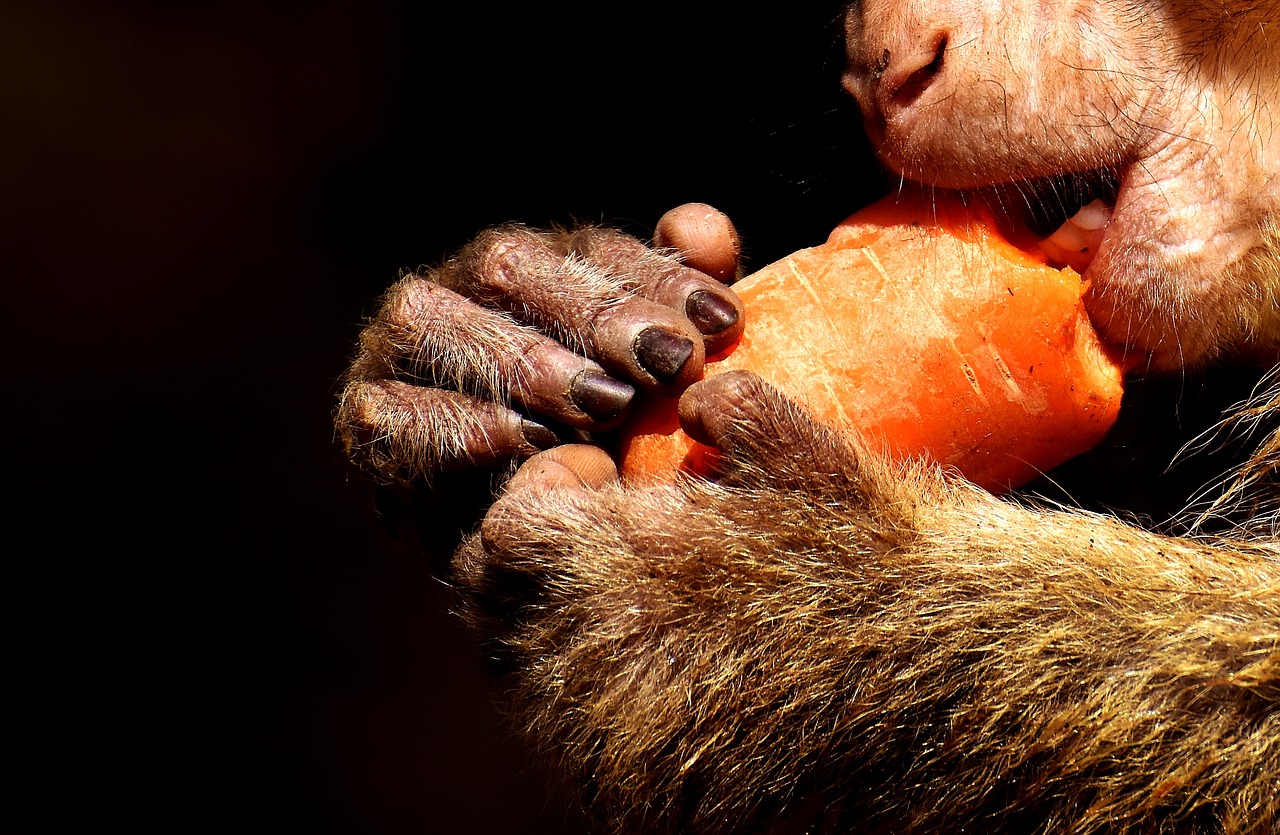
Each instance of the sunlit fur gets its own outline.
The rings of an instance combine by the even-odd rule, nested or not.
[[[799,832],[1273,832],[1280,824],[1280,556],[1274,545],[1163,539],[1107,517],[1026,509],[925,469],[898,470],[804,418],[759,386],[737,394],[738,420],[721,438],[740,458],[728,487],[697,481],[648,490],[558,491],[507,498],[456,561],[474,620],[503,666],[517,720],[582,784],[605,832],[748,832],[794,817]]]

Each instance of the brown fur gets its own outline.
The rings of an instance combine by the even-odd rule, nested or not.
[[[500,498],[452,563],[465,615],[489,643],[514,720],[583,789],[584,801],[605,832],[1280,832],[1280,543],[1277,538],[1280,389],[1274,374],[1221,430],[1253,435],[1253,458],[1192,506],[1200,521],[1186,537],[1161,536],[1107,516],[992,497],[925,464],[890,465],[853,435],[821,427],[755,379],[723,374],[686,395],[732,463],[720,479],[653,488],[514,489]],[[1108,167],[1121,182],[1115,225],[1091,269],[1093,313],[1162,369],[1234,356],[1276,364],[1280,333],[1277,226],[1280,143],[1269,121],[1280,96],[1280,14],[1275,3],[1183,0],[1043,4],[1012,0],[990,18],[1012,26],[1055,8],[1073,25],[1085,14],[1109,39],[1106,72],[1088,68],[1082,56],[1060,60],[1097,87],[1092,112],[1014,113],[1028,64],[1012,64],[996,119],[968,123],[1005,139],[1006,162],[980,147],[958,147],[953,121],[903,112],[916,128],[894,139],[895,112],[874,86],[912,46],[888,47],[865,32],[925,33],[925,57],[934,57],[933,24],[947,0],[866,1],[853,9],[850,79],[890,165],[919,180],[1037,193],[1016,178],[1020,166]],[[369,397],[440,382],[400,296],[393,296],[365,340],[339,420],[352,457],[409,490],[440,469],[441,417],[425,408],[380,405]],[[962,111],[980,98],[940,73],[911,102]],[[939,67],[966,68],[963,45],[978,43],[957,27]],[[479,371],[454,387],[476,394],[499,387],[501,375]],[[1018,55],[1020,29],[979,57],[999,62]],[[591,273],[576,256],[567,258],[576,282]],[[1197,200],[1203,203],[1202,228],[1185,225]],[[1226,249],[1184,247],[1211,239],[1235,242]],[[859,22],[863,14],[891,21],[886,29]],[[1204,168],[1206,180],[1187,182],[1185,172]],[[995,5],[957,3],[962,12]]]
[[[1274,544],[1160,538],[1106,517],[1018,507],[924,469],[901,473],[752,389],[738,400],[744,421],[727,436],[744,466],[723,486],[693,480],[670,489],[551,492],[501,501],[457,561],[458,577],[473,603],[472,616],[506,666],[516,716],[588,789],[606,831],[751,832],[815,796],[816,808],[801,808],[817,831],[1101,831],[1271,832],[1280,821],[1280,549]]]

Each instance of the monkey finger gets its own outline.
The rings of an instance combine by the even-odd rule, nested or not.
[[[518,227],[491,230],[477,239],[439,274],[439,282],[488,306],[499,308],[567,345],[580,348],[612,374],[650,388],[683,388],[700,376],[705,352],[700,335],[687,318],[668,308],[637,296],[635,281],[579,257],[561,252],[550,238]]]
[[[695,440],[714,447],[726,454],[727,468],[721,475],[728,481],[765,479],[773,484],[796,488],[810,486],[815,480],[826,481],[852,478],[858,470],[858,461],[853,451],[834,430],[814,420],[805,409],[754,374],[744,371],[733,371],[715,375],[691,386],[680,398],[678,412],[682,429]]]
[[[563,546],[574,548],[574,524],[582,524],[569,507],[576,495],[615,482],[619,474],[610,456],[597,446],[567,445],[535,455],[522,465],[487,512],[476,536],[454,558],[458,577],[481,594],[483,608],[497,619],[495,625],[508,624],[521,608],[538,602],[529,595],[536,595],[541,584],[547,580],[545,563],[539,566],[539,557]],[[512,597],[510,580],[518,576],[521,595]],[[567,496],[571,502],[559,501]]]
[[[553,448],[536,454],[523,463],[517,472],[507,483],[505,491],[508,495],[525,491],[545,491],[555,489],[597,489],[618,479],[617,466],[609,454],[599,447],[583,444],[571,444]]]
[[[658,303],[683,312],[703,336],[704,350],[710,355],[738,342],[745,325],[745,312],[741,302],[733,291],[697,271],[686,266],[671,271],[644,291],[646,297]]]
[[[794,404],[754,373],[739,370],[717,374],[690,387],[679,400],[678,413],[682,429],[696,441],[729,451],[746,444],[754,436],[760,435],[765,427],[778,421],[779,416],[794,408]]]
[[[684,264],[722,283],[729,284],[738,279],[741,253],[741,240],[734,225],[724,213],[704,203],[689,203],[677,207],[664,214],[656,226],[654,241],[656,246],[677,250]]]
[[[607,375],[601,365],[580,356],[541,333],[518,324],[504,314],[480,306],[457,293],[416,276],[404,279],[390,292],[376,323],[361,336],[366,355],[395,358],[396,369],[408,375],[411,382],[457,390],[484,399],[514,402],[530,412],[583,429],[601,431],[616,425],[625,417],[635,389]]]
[[[683,314],[702,335],[706,353],[713,353],[736,342],[745,326],[744,310],[736,294],[722,283],[672,257],[651,249],[632,237],[618,231],[602,228],[591,228],[575,233],[571,238],[572,250],[612,273],[626,275],[636,283],[638,293],[645,298]]]
[[[386,380],[374,382],[358,381],[348,385],[341,398],[336,424],[349,456],[366,469],[396,481],[407,482],[439,473],[474,468],[496,468],[515,458],[523,458],[561,442],[558,436],[551,430],[499,404],[451,391],[414,386],[400,381]]]

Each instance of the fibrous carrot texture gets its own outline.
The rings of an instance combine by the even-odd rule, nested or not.
[[[741,281],[734,288],[744,302],[747,319],[743,339],[707,364],[707,375],[738,368],[753,371],[801,402],[821,421],[856,429],[896,457],[927,456],[957,469],[975,483],[997,492],[1014,488],[1097,444],[1117,418],[1122,392],[1122,369],[1091,327],[1082,303],[1083,283],[1075,270],[1054,268],[1003,238],[988,211],[939,193],[908,193],[889,197],[853,215],[834,230],[825,244],[797,252]],[[622,477],[634,482],[671,480],[678,469],[707,473],[710,453],[679,431],[674,398],[643,403],[621,436]]]

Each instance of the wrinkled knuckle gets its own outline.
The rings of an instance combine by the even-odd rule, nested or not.
[[[365,352],[383,357],[392,367],[399,367],[403,362],[420,354],[434,332],[449,322],[465,318],[462,308],[469,304],[464,297],[421,276],[411,275],[397,283],[389,292],[378,319],[361,334],[361,346]]]
[[[365,469],[378,469],[379,456],[375,453],[380,435],[378,428],[386,412],[386,400],[388,393],[382,385],[361,381],[348,384],[342,393],[335,419],[335,425],[345,450],[353,462]]]
[[[410,275],[399,280],[384,292],[379,302],[377,312],[361,331],[358,337],[360,353],[348,372],[348,379],[372,379],[388,372],[394,363],[394,357],[403,350],[406,333],[421,316],[425,301],[419,285],[425,283],[417,275]]]
[[[372,402],[372,393],[377,387],[371,383],[360,381],[347,385],[340,396],[336,419],[337,424],[344,432],[348,430],[354,431],[372,426],[375,412]]]
[[[560,270],[565,257],[554,249],[543,235],[524,227],[509,225],[488,230],[480,235],[460,253],[443,277],[447,283],[461,287],[480,298],[490,300],[508,293],[520,284],[522,277],[544,275]]]
[[[369,347],[368,341],[380,345],[403,337],[418,327],[422,321],[448,304],[450,293],[418,275],[405,276],[387,291],[377,318],[373,324],[362,336],[362,343]]]
[[[508,248],[540,241],[540,235],[533,230],[519,224],[508,224],[489,228],[482,231],[458,253],[458,260],[478,259],[484,260],[500,254]]]
[[[442,470],[444,445],[438,441],[439,427],[423,426],[420,422],[434,411],[429,403],[415,402],[410,387],[402,383],[387,380],[356,384],[345,392],[339,410],[338,428],[349,458],[364,471],[393,482],[408,483]]]
[[[423,302],[419,285],[423,283],[423,278],[415,273],[403,277],[392,285],[384,294],[379,319],[386,322],[401,322],[411,320],[415,314],[421,310]]]

